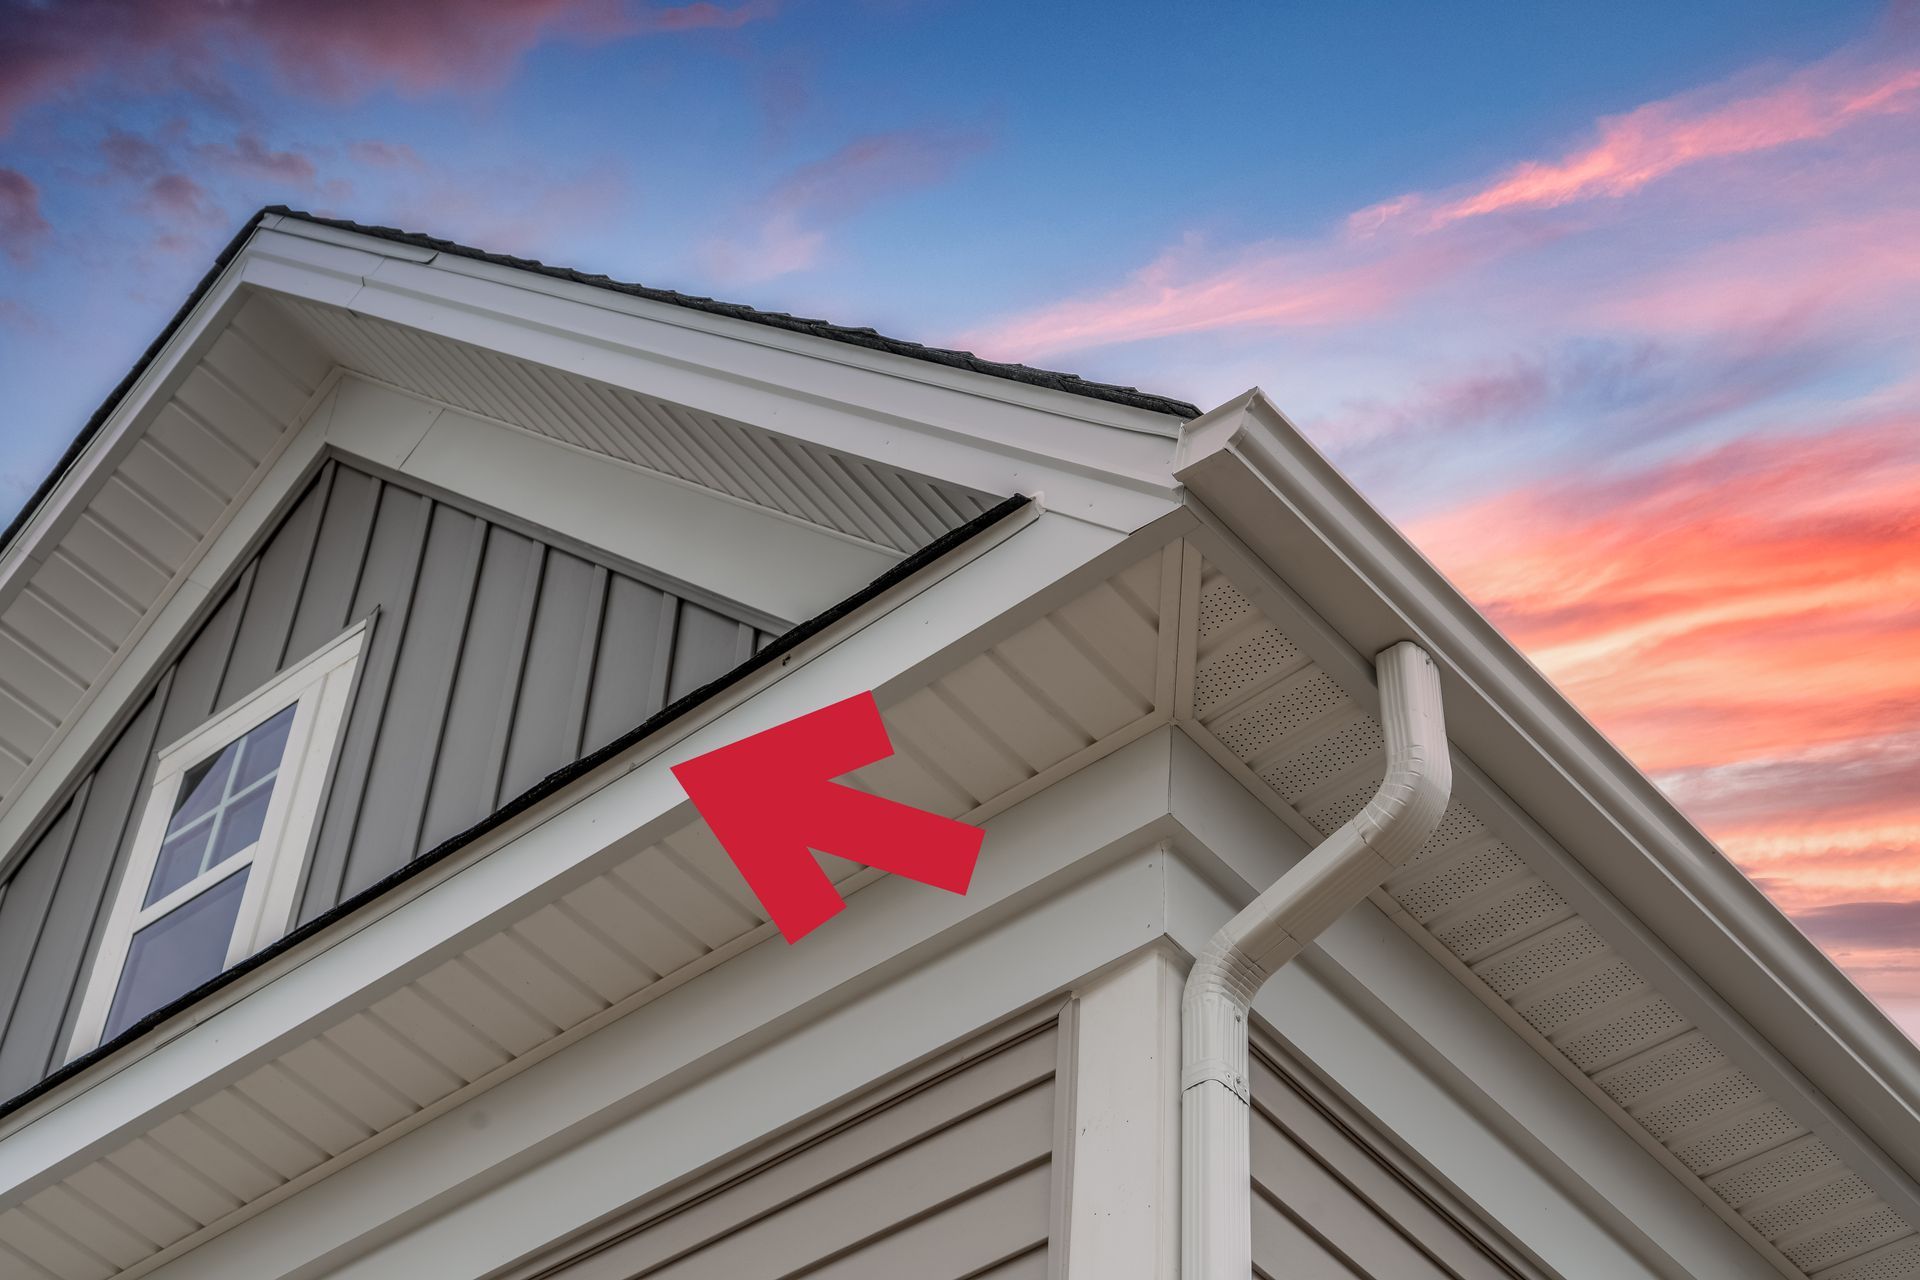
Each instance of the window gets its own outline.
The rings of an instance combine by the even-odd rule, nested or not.
[[[294,910],[304,857],[369,624],[361,623],[161,754],[136,834],[132,854],[93,968],[68,1056],[76,1056],[116,1036],[159,1008],[284,934]]]

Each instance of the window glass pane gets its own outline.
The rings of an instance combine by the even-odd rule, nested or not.
[[[258,786],[244,797],[236,799],[224,809],[208,867],[216,866],[258,841],[273,789],[269,783]]]
[[[238,753],[238,742],[227,746],[214,758],[195,766],[185,773],[168,831],[175,831],[213,811],[224,794],[232,764]]]
[[[249,869],[242,868],[135,933],[106,1022],[101,1041],[108,1041],[151,1012],[223,971]]]
[[[201,873],[214,824],[209,817],[167,839],[162,845],[144,904],[150,905],[189,882]]]
[[[187,771],[144,900],[149,906],[255,843],[259,837],[297,705],[287,707],[221,750],[215,757]]]
[[[247,734],[241,741],[242,753],[232,789],[236,794],[279,768],[296,707],[290,706]]]

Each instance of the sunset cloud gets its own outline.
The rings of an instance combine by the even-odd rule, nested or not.
[[[51,232],[51,226],[41,212],[39,188],[32,180],[16,170],[0,167],[0,250],[18,265],[27,264],[40,244]]]
[[[1907,1027],[1920,1030],[1920,662],[1920,412],[1909,410],[1797,434],[1754,435],[1653,463],[1534,483],[1416,521],[1414,539],[1725,852]]]
[[[1835,139],[1872,122],[1920,115],[1920,55],[1905,38],[1892,42],[1901,52],[1873,59],[1858,47],[1756,86],[1755,75],[1655,102],[1598,122],[1596,139],[1552,160],[1524,161],[1490,180],[1450,190],[1406,193],[1354,212],[1318,240],[1260,243],[1212,253],[1185,239],[1117,285],[1038,306],[958,335],[958,343],[1004,358],[1038,357],[1199,332],[1319,329],[1349,326],[1408,309],[1453,277],[1546,244],[1571,257],[1559,239],[1591,232],[1583,225],[1521,228],[1508,220],[1495,235],[1467,230],[1496,213],[1555,210],[1593,200],[1619,201],[1711,161],[1786,162],[1795,145]],[[1613,300],[1616,322],[1645,318],[1663,326],[1724,321],[1746,304],[1777,312],[1785,302],[1862,287],[1876,291],[1920,277],[1909,236],[1870,235],[1912,215],[1908,199],[1875,228],[1828,208],[1790,227],[1721,237],[1714,250],[1738,270],[1711,288],[1698,287],[1708,272],[1677,269],[1667,281],[1651,278],[1635,297]],[[1754,199],[1800,187],[1791,174],[1758,180]],[[1703,186],[1696,195],[1708,216],[1724,211],[1723,191]],[[1555,300],[1577,308],[1607,304],[1611,288],[1598,300],[1571,295]]]
[[[1301,329],[1350,324],[1391,310],[1436,282],[1486,258],[1487,245],[1430,240],[1352,251],[1346,246],[1265,244],[1229,253],[1217,253],[1198,241],[1181,243],[1110,290],[1053,303],[957,337],[956,344],[994,358],[1015,359],[1049,358],[1063,352],[1220,329]]]
[[[733,6],[705,3],[654,6],[611,0],[419,0],[373,6],[350,0],[256,0],[248,5],[196,0],[165,4],[127,4],[117,0],[70,0],[50,5],[0,0],[0,135],[23,110],[75,92],[110,70],[139,70],[147,79],[193,90],[214,85],[223,55],[265,60],[288,90],[336,102],[386,88],[409,94],[494,87],[506,79],[530,49],[553,38],[595,43],[647,34],[735,28],[775,12],[771,0],[752,0]]]
[[[217,165],[255,179],[303,187],[313,186],[317,175],[317,167],[312,157],[290,150],[273,150],[255,135],[243,132],[228,142],[199,144],[193,148],[195,154]]]
[[[1512,210],[1554,208],[1580,200],[1624,197],[1678,170],[1712,160],[1761,152],[1830,136],[1863,119],[1910,113],[1920,106],[1920,64],[1906,63],[1863,67],[1849,55],[1805,70],[1763,91],[1715,103],[1722,92],[1709,91],[1647,105],[1600,122],[1598,141],[1553,161],[1521,163],[1488,184],[1447,198],[1408,194],[1350,215],[1349,226],[1367,234],[1411,216],[1425,229]]]
[[[1904,417],[1799,436],[1761,437],[1620,474],[1539,484],[1416,522],[1414,539],[1643,766],[1658,769],[1697,768],[1916,727],[1920,712],[1920,527],[1920,417]]]
[[[816,265],[831,229],[886,198],[947,181],[960,164],[989,145],[983,133],[949,130],[902,130],[859,137],[821,159],[796,168],[774,185],[755,207],[755,224],[738,237],[716,239],[708,243],[704,255],[711,270],[733,282],[764,280]]]
[[[196,224],[200,226],[216,226],[225,221],[221,211],[202,185],[187,175],[175,172],[161,175],[146,185],[141,205],[149,212],[177,223]]]

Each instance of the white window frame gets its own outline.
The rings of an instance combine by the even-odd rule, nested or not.
[[[295,908],[308,846],[352,690],[356,667],[370,633],[371,617],[359,623],[185,737],[160,752],[127,867],[96,956],[67,1055],[70,1060],[98,1046],[124,971],[133,935],[245,868],[250,868],[223,967],[239,962],[286,933]],[[142,905],[186,773],[291,706],[296,708],[258,840],[150,905]]]

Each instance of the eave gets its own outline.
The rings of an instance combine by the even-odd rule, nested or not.
[[[1353,672],[1362,657],[1402,638],[1422,644],[1439,663],[1456,759],[1456,794],[1477,811],[1505,810],[1534,835],[1517,849],[1649,984],[1779,1106],[1823,1141],[1911,1223],[1920,1221],[1920,1051],[1816,948],[1429,563],[1255,390],[1190,424],[1175,468],[1205,526],[1192,537],[1280,627],[1316,648],[1323,664]],[[1540,1047],[1583,1087],[1586,1075],[1543,1042]]]

